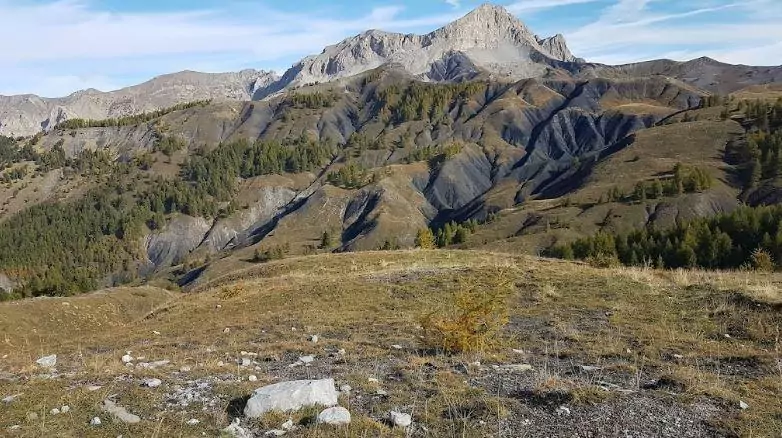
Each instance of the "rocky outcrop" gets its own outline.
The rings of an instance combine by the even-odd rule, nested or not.
[[[262,90],[270,86],[278,79],[274,73],[254,70],[244,70],[239,72],[213,74],[188,71],[160,76],[142,84],[110,92],[103,92],[92,89],[80,91],[63,98],[46,98],[33,95],[0,96],[0,135],[15,136],[25,136],[48,130],[65,120],[73,118],[100,119],[113,118],[152,111],[182,103],[208,99],[221,100],[250,100]]]
[[[487,71],[495,75],[516,79],[540,76],[550,67],[562,62],[576,61],[561,35],[546,39],[539,39],[519,20],[501,6],[483,5],[460,19],[426,35],[409,35],[372,30],[363,33],[326,48],[321,54],[305,58],[290,69],[281,80],[282,87],[331,81],[356,75],[387,64],[394,64],[409,73],[424,79],[437,81],[461,79],[481,71]]]
[[[149,263],[155,268],[175,265],[179,263],[194,249],[198,247],[211,228],[211,224],[202,218],[180,215],[172,219],[161,232],[153,234],[147,237],[145,247]]]

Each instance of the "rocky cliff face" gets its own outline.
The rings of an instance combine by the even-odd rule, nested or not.
[[[424,79],[438,81],[451,79],[451,75],[441,75],[442,66],[457,63],[462,66],[470,65],[474,71],[480,69],[496,75],[516,79],[541,76],[547,68],[559,62],[574,62],[578,59],[572,55],[561,35],[539,40],[524,24],[502,7],[489,5],[483,5],[462,18],[426,35],[407,35],[371,30],[328,47],[319,55],[305,58],[285,74],[281,82],[285,87],[322,82],[353,76],[389,63],[397,65],[409,73]]]
[[[212,74],[189,71],[160,76],[142,84],[110,92],[101,92],[93,89],[80,91],[63,98],[44,98],[34,95],[0,96],[0,135],[15,136],[25,136],[48,130],[64,120],[72,118],[101,119],[119,117],[151,111],[182,103],[208,99],[221,100],[251,100],[258,91],[267,87],[278,79],[273,73],[253,70],[245,70],[240,72]]]

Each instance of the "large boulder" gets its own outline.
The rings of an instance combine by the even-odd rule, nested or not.
[[[248,401],[244,411],[245,416],[252,418],[257,418],[271,411],[280,411],[285,412],[296,411],[304,407],[319,405],[327,407],[337,406],[338,402],[338,393],[333,379],[323,379],[321,380],[306,380],[283,382],[263,387],[256,390]]]

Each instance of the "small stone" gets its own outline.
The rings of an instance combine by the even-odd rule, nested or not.
[[[258,380],[257,376],[253,375],[251,375],[248,377],[248,381],[252,382],[256,382]]]
[[[321,424],[327,424],[337,426],[350,424],[351,420],[351,414],[346,408],[337,406],[337,407],[328,408],[320,412],[317,418],[317,422]]]
[[[509,365],[504,365],[500,367],[500,369],[511,372],[525,372],[532,371],[533,367],[529,364],[511,364]]]
[[[345,385],[340,386],[340,392],[346,393],[350,393],[352,391],[352,387],[349,385],[345,384]]]
[[[38,359],[36,362],[39,366],[46,368],[52,368],[56,365],[57,359],[57,355],[55,354],[53,355],[45,356]]]
[[[70,407],[67,405],[65,405],[60,408],[60,412],[64,414],[69,412],[70,411]]]
[[[308,356],[303,356],[299,358],[299,361],[304,364],[308,364],[313,362],[315,360],[315,356],[311,355],[306,355]]]
[[[88,391],[93,392],[101,389],[103,387],[98,385],[97,385],[87,386]]]
[[[556,413],[559,415],[570,415],[571,413],[570,409],[567,407],[565,406],[561,406],[557,408]]]
[[[8,428],[9,431],[14,431],[19,430],[21,429],[21,425],[13,425],[9,427]]]
[[[729,334],[724,334],[724,336],[726,339],[730,339],[731,337],[731,335]]]
[[[587,372],[593,372],[602,370],[602,367],[595,366],[581,365],[580,367],[582,371]]]
[[[224,334],[226,334],[230,333],[230,328],[225,328],[223,331]]]
[[[219,367],[223,367],[225,365],[223,361],[218,361],[217,366]]]
[[[404,347],[400,345],[396,344],[395,344],[391,346],[392,349],[401,350],[403,350]]]
[[[39,418],[37,413],[33,412],[29,412],[26,416],[27,420],[31,421],[35,421]]]
[[[54,408],[50,411],[50,415],[55,416],[60,414],[61,412],[59,408]]]
[[[129,353],[124,355],[123,355],[121,359],[123,363],[129,363],[133,361],[134,359]]]
[[[152,333],[155,335],[159,336],[160,335],[162,334],[158,331],[153,331]]]
[[[217,306],[216,304],[216,308],[218,309],[221,309],[222,307],[222,306],[218,304]]]
[[[378,379],[373,377],[369,377],[368,380],[369,383],[379,383],[379,381]]]
[[[93,426],[100,426],[102,423],[100,418],[99,417],[95,417],[90,421],[90,425]]]
[[[376,391],[376,395],[383,397],[384,397],[388,395],[387,391],[386,391],[382,389],[377,389]]]
[[[187,421],[186,424],[192,426],[199,424],[201,422],[197,419],[194,418]]]
[[[136,424],[141,422],[141,418],[138,416],[131,413],[125,408],[119,405],[108,399],[103,401],[102,410],[107,413],[111,415],[118,420],[124,423],[129,424]]]
[[[163,382],[159,379],[155,378],[151,378],[149,379],[145,379],[143,382],[142,386],[144,386],[150,388],[154,388],[159,387],[162,383]]]
[[[244,357],[246,358],[242,358],[241,362],[241,366],[246,367],[248,367],[252,365],[252,361],[248,358]]]
[[[180,372],[183,373],[187,373],[191,371],[191,367],[187,366],[184,366],[180,368]]]
[[[312,335],[310,338],[310,342],[314,343],[318,343],[319,339],[319,336],[317,335]]]
[[[241,427],[239,418],[235,418],[231,424],[222,430],[223,433],[230,437],[239,438],[250,438],[254,436],[245,429]]]
[[[684,356],[679,354],[673,354],[672,357],[678,360],[680,360],[684,358]]]
[[[739,404],[740,409],[745,410],[749,408],[749,406],[746,402],[742,401],[740,401]]]
[[[346,350],[345,349],[341,349],[339,350],[338,350],[337,354],[338,354],[342,356],[344,356],[346,354]]]
[[[7,396],[2,399],[2,402],[9,404],[13,402],[19,397],[23,394],[20,394],[22,393],[18,394]]]
[[[291,331],[295,331],[294,332],[298,330],[294,327],[291,327]]]
[[[395,411],[391,411],[389,415],[390,420],[392,424],[396,427],[405,428],[409,427],[412,423],[412,415],[404,413]]]
[[[292,420],[293,419],[289,419],[281,425],[281,429],[285,430],[286,431],[290,431],[294,429],[294,424]]]
[[[525,351],[520,349],[513,349],[512,351],[516,354],[524,355],[525,353]]]
[[[284,430],[276,429],[272,429],[274,430],[270,430],[265,433],[265,436],[274,437],[279,437],[285,435],[287,432]]]

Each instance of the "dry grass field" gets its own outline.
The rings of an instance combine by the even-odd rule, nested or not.
[[[285,259],[218,276],[186,294],[148,287],[109,290],[77,297],[40,299],[0,304],[0,397],[17,396],[0,404],[0,435],[23,437],[147,436],[162,437],[219,436],[254,388],[286,380],[330,377],[353,390],[342,394],[339,402],[353,413],[352,425],[341,428],[312,424],[313,408],[290,416],[299,427],[287,436],[330,437],[377,436],[725,436],[768,437],[782,434],[782,340],[782,275],[738,272],[660,271],[640,269],[597,269],[582,264],[479,251],[407,251],[335,254]],[[446,353],[427,341],[426,317],[451,315],[465,296],[477,301],[502,288],[501,308],[494,309],[501,332],[465,352]],[[240,418],[241,426],[261,437],[290,417],[274,412],[257,421]],[[108,398],[142,418],[138,424],[125,424],[100,411],[101,402]],[[385,419],[392,408],[413,414],[414,424],[406,431],[390,428]],[[36,358],[57,353],[57,366],[52,370],[36,366]],[[159,378],[163,384],[153,389],[141,385],[148,378]],[[315,355],[312,364],[296,366],[299,356]],[[70,411],[52,416],[51,410],[66,405]],[[132,356],[135,367],[121,362],[125,354]],[[88,424],[96,415],[103,421],[99,427]]]

